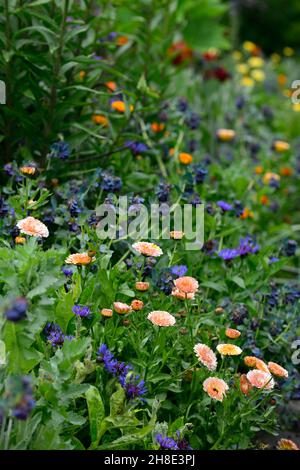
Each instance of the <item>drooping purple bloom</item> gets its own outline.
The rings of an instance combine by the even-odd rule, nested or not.
[[[229,211],[233,209],[233,206],[225,201],[219,200],[221,201],[217,201],[217,205],[221,208],[223,212]]]
[[[88,306],[74,305],[74,306],[72,309],[72,310],[74,314],[83,318],[89,317],[91,314],[90,308]]]

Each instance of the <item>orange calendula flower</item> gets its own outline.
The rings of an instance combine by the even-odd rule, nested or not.
[[[195,278],[188,276],[183,276],[174,280],[174,284],[177,289],[182,292],[186,294],[193,294],[197,291],[199,286],[198,282]]]
[[[150,286],[149,282],[141,281],[137,281],[135,284],[135,289],[139,291],[146,291],[148,290]]]
[[[284,74],[279,74],[277,78],[278,82],[279,85],[281,86],[285,86],[287,82],[287,76]]]
[[[254,216],[254,215],[253,211],[252,211],[246,207],[245,207],[241,216],[239,217],[242,219],[253,218]]]
[[[275,140],[277,141],[274,141],[272,147],[276,152],[281,153],[286,151],[290,149],[290,144],[284,141],[279,140]]]
[[[126,314],[131,312],[132,310],[131,306],[127,305],[126,303],[118,302],[114,302],[113,305],[114,308],[117,313],[122,314]]]
[[[268,368],[271,373],[276,376],[281,377],[288,378],[288,371],[284,368],[278,364],[273,362],[268,362]]]
[[[80,80],[83,80],[85,78],[86,74],[86,72],[85,71],[81,71],[80,70],[79,75]]]
[[[48,238],[49,233],[48,229],[45,224],[31,216],[30,216],[20,220],[17,224],[17,226],[21,232],[31,236]]]
[[[24,166],[20,168],[20,172],[25,175],[31,175],[31,176],[35,174],[37,170],[38,169],[34,166],[28,165],[29,166]]]
[[[108,122],[109,122],[106,116],[97,114],[96,114],[91,117],[93,118],[91,118],[94,123],[106,127],[108,126]]]
[[[280,181],[280,176],[278,174],[270,172],[267,172],[263,177],[263,183],[265,184],[269,184],[271,180]]]
[[[240,331],[236,330],[238,329],[227,328],[225,332],[226,336],[231,339],[235,339],[239,337],[241,335]]]
[[[266,195],[262,195],[260,199],[261,204],[264,205],[268,205],[269,203],[269,197]]]
[[[171,231],[170,234],[170,238],[176,240],[181,240],[184,236],[184,232],[180,231]]]
[[[218,351],[221,355],[228,355],[233,356],[240,355],[242,352],[241,348],[238,347],[238,346],[231,344],[220,344],[216,346]]]
[[[299,450],[299,448],[295,442],[289,439],[287,439],[283,438],[279,440],[277,444],[277,450],[295,450],[295,451]]]
[[[235,137],[236,136],[236,132],[234,130],[230,129],[224,129],[224,128],[217,130],[216,134],[218,139],[224,142],[228,142],[232,141]]]
[[[203,383],[203,388],[206,393],[213,399],[222,402],[229,388],[225,381],[216,377],[208,377]]]
[[[260,359],[254,356],[247,356],[244,358],[244,362],[248,367],[252,367],[265,372],[269,374],[269,370],[267,365]]]
[[[118,46],[122,46],[128,43],[128,38],[125,36],[119,36],[117,39],[116,43]]]
[[[260,388],[258,389],[264,388],[268,390],[273,388],[274,386],[274,381],[270,373],[265,372],[257,369],[256,369],[249,371],[247,374],[247,378],[250,383],[253,387]]]
[[[293,173],[293,169],[289,167],[284,167],[280,168],[280,174],[283,176],[291,176]]]
[[[169,313],[165,311],[153,311],[151,312],[150,312],[147,318],[155,325],[157,326],[166,327],[175,325],[176,321],[175,317]]]
[[[20,236],[16,236],[18,237],[15,237],[15,243],[18,244],[24,244],[26,242],[26,238]]]
[[[144,305],[143,301],[136,299],[134,299],[131,303],[131,307],[134,311],[138,311],[142,309],[144,306]]]
[[[217,366],[217,359],[215,353],[208,346],[204,344],[199,343],[195,345],[193,349],[200,362],[211,371],[215,370]]]
[[[191,155],[187,153],[181,152],[180,154],[179,152],[178,158],[181,164],[188,165],[192,163],[193,159],[192,155]]]
[[[163,123],[153,122],[151,125],[151,130],[156,133],[161,132],[165,129],[165,124]]]
[[[172,156],[173,156],[175,152],[175,148],[170,148],[169,151],[169,155]]]
[[[87,254],[89,253],[77,253],[68,256],[65,261],[66,264],[83,265],[87,265],[94,261],[94,258],[91,257]]]
[[[248,380],[246,374],[242,374],[240,378],[240,389],[244,395],[248,395],[251,389],[253,388],[251,384]]]
[[[113,315],[113,310],[111,309],[103,308],[100,312],[102,316],[107,317],[112,317]]]
[[[255,173],[258,174],[262,174],[264,170],[262,166],[258,166],[256,167],[255,168]]]
[[[141,254],[146,256],[157,257],[162,255],[163,253],[160,247],[157,245],[153,243],[147,242],[137,242],[132,245],[133,249],[140,253]]]
[[[114,91],[116,90],[117,86],[117,84],[116,83],[112,81],[109,81],[105,83],[105,85],[109,90],[113,92]]]
[[[195,294],[193,293],[185,293],[181,291],[178,289],[173,289],[171,295],[176,298],[180,300],[193,300],[195,298]]]
[[[127,108],[125,102],[120,100],[116,100],[111,103],[111,107],[112,109],[117,111],[121,113],[125,113],[128,108],[128,105]],[[129,105],[129,109],[131,113],[134,109],[134,107],[133,105]]]

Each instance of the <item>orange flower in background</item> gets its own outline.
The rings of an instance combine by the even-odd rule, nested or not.
[[[268,205],[269,203],[269,197],[266,195],[262,195],[260,199],[261,204],[264,205]]]
[[[103,309],[102,309],[100,313],[101,313],[102,316],[107,317],[112,317],[113,315],[113,311],[114,310],[105,308]]]
[[[278,364],[273,362],[268,362],[268,368],[269,370],[272,374],[277,376],[280,377],[288,378],[288,371],[284,368]]]
[[[133,249],[140,253],[141,254],[146,256],[157,257],[162,255],[163,253],[160,247],[157,245],[153,243],[147,242],[137,242],[132,245]]]
[[[85,71],[81,71],[80,70],[79,75],[80,80],[84,80],[85,76],[86,76],[86,72]]]
[[[283,176],[291,176],[293,173],[293,169],[289,167],[284,167],[280,168],[280,174]]]
[[[263,183],[265,184],[269,184],[271,180],[280,181],[280,176],[278,174],[270,172],[267,172],[263,177]]]
[[[117,39],[116,43],[118,46],[122,46],[128,43],[128,38],[125,36],[119,36]]]
[[[180,231],[171,231],[170,234],[170,238],[176,240],[181,240],[184,236],[184,232]]]
[[[116,90],[117,86],[117,84],[116,83],[112,81],[109,81],[105,83],[105,85],[109,90],[113,92],[114,91]]]
[[[182,152],[180,153],[179,154],[178,158],[180,162],[181,163],[185,165],[188,165],[192,163],[193,159],[192,155],[191,155],[187,153]]]
[[[272,147],[276,152],[281,153],[286,151],[290,149],[290,147],[289,143],[286,142],[281,140],[276,140],[275,142],[274,140]]]
[[[289,439],[282,438],[278,441],[277,446],[277,450],[299,450],[299,448],[295,442]]]
[[[253,387],[260,388],[258,389],[264,388],[268,390],[273,388],[274,386],[274,381],[270,373],[265,372],[257,369],[256,369],[249,371],[247,374],[247,378],[250,383]]]
[[[233,344],[220,344],[216,346],[218,351],[221,355],[226,355],[233,356],[240,355],[242,352],[241,348]]]
[[[239,217],[242,219],[253,218],[254,216],[254,215],[253,211],[252,211],[246,207],[245,207],[241,216]]]
[[[163,123],[153,122],[151,125],[151,130],[156,133],[161,132],[165,129],[165,124]]]
[[[14,240],[16,244],[24,244],[26,242],[26,238],[19,236],[15,237],[15,240]]]
[[[253,356],[246,356],[244,359],[244,363],[249,367],[255,367],[256,365],[256,360],[257,358]]]
[[[157,326],[166,327],[175,325],[176,321],[175,317],[169,313],[165,311],[152,311],[154,312],[150,312],[147,318],[155,325]]]
[[[226,129],[222,128],[218,130],[216,134],[218,139],[224,142],[228,142],[232,141],[235,137],[236,136],[236,132],[235,131],[231,129]]]
[[[284,74],[279,74],[277,78],[278,82],[279,85],[281,86],[285,86],[285,85],[287,82],[287,76]]]
[[[229,388],[225,381],[221,379],[214,377],[208,377],[203,383],[203,388],[206,393],[213,399],[222,402]]]
[[[200,362],[211,371],[215,370],[217,366],[217,359],[215,353],[208,346],[204,344],[199,343],[195,345],[193,349]]]
[[[149,282],[137,281],[135,284],[135,289],[139,291],[146,291],[148,290],[150,286]]]
[[[175,152],[175,148],[170,148],[169,151],[169,155],[172,156],[173,156]]]
[[[31,216],[29,216],[17,222],[17,226],[21,232],[31,236],[48,238],[49,234],[49,233],[48,229],[45,224]]]
[[[34,166],[28,165],[29,166],[24,166],[20,168],[20,172],[25,175],[31,175],[31,176],[35,174],[37,170],[38,169]]]
[[[246,374],[242,374],[240,378],[240,389],[244,395],[248,395],[251,389],[253,388],[251,384],[248,380]]]
[[[132,310],[131,306],[127,305],[126,303],[118,302],[114,302],[113,305],[115,311],[120,314],[126,314],[131,312]]]
[[[184,276],[178,278],[174,280],[174,284],[177,289],[182,292],[186,294],[193,294],[197,291],[199,286],[198,282],[195,278],[188,276]]]
[[[125,113],[128,108],[128,105],[126,108],[125,102],[120,100],[116,100],[111,103],[111,107],[112,109],[117,111],[121,113]],[[131,113],[134,109],[134,107],[133,105],[129,105],[129,109]]]
[[[227,328],[225,332],[226,336],[231,339],[235,339],[239,337],[241,335],[240,331],[236,330],[238,329]]]
[[[258,166],[256,167],[255,168],[255,173],[258,174],[262,174],[264,170],[262,166]]]
[[[173,289],[171,293],[172,296],[180,300],[193,300],[195,298],[195,294],[193,293],[185,293],[181,291],[178,289]]]
[[[172,45],[168,50],[167,52],[169,57],[171,56],[173,65],[179,65],[183,62],[191,60],[193,56],[193,52],[191,48],[183,41],[178,41]]]
[[[76,253],[78,254],[73,254],[68,256],[65,261],[65,263],[69,264],[80,265],[87,265],[94,261],[94,258],[91,257],[87,254],[89,253]]]
[[[92,120],[95,124],[102,125],[105,127],[107,127],[109,122],[106,116],[97,114],[96,114],[92,116]]]
[[[269,370],[267,365],[260,359],[254,356],[247,356],[244,358],[244,362],[248,367],[252,367],[265,372],[269,374]]]
[[[131,302],[131,307],[134,311],[138,311],[142,309],[144,306],[144,305],[143,301],[136,299]]]

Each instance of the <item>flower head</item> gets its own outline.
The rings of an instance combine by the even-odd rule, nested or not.
[[[289,439],[282,438],[278,441],[277,445],[277,449],[280,450],[299,450],[299,448],[295,442]]]
[[[251,389],[252,389],[252,385],[251,384],[247,378],[246,374],[242,374],[240,378],[240,389],[244,395],[248,395]]]
[[[142,309],[144,305],[143,301],[136,299],[134,299],[131,303],[131,307],[134,311],[138,311]]]
[[[8,321],[15,322],[17,322],[25,318],[26,316],[28,306],[28,302],[26,298],[22,297],[17,297],[12,303],[4,312],[4,315]]]
[[[180,231],[170,231],[170,238],[176,240],[181,240],[184,236],[184,232]]]
[[[133,249],[140,253],[141,254],[146,256],[157,257],[162,255],[163,253],[160,247],[157,245],[153,243],[147,242],[137,242],[132,245]]]
[[[171,272],[174,276],[178,277],[182,277],[187,273],[188,269],[186,265],[175,265],[171,267]]]
[[[252,367],[254,368],[262,371],[268,373],[270,372],[267,365],[260,359],[254,356],[247,356],[244,358],[244,362],[248,367]]]
[[[150,286],[149,282],[137,281],[135,284],[135,289],[139,291],[146,291],[148,290]]]
[[[175,289],[172,290],[171,295],[175,297],[180,300],[192,300],[195,298],[195,294],[193,293],[184,293],[183,291],[179,291],[181,290],[175,288]]]
[[[72,309],[72,310],[74,314],[83,318],[88,317],[91,315],[90,309],[88,306],[74,305]]]
[[[113,306],[116,312],[120,314],[126,314],[131,312],[132,310],[131,306],[127,305],[126,303],[118,302],[114,302]]]
[[[47,237],[49,236],[49,232],[47,227],[42,222],[37,219],[33,217],[29,216],[19,221],[18,220],[17,226],[21,232],[31,236],[48,238]]]
[[[222,249],[218,254],[219,257],[226,261],[229,261],[239,256],[239,253],[237,249]]]
[[[247,374],[247,378],[250,383],[253,387],[260,388],[258,389],[264,388],[268,390],[273,388],[274,386],[274,381],[270,373],[265,372],[257,369],[256,369],[249,371]]]
[[[268,362],[268,368],[271,373],[271,374],[281,377],[287,378],[288,376],[288,371],[284,368],[278,364],[273,362]]]
[[[233,209],[233,206],[225,201],[219,200],[221,201],[217,201],[217,205],[221,208],[223,212],[230,211]]]
[[[241,335],[240,331],[236,330],[237,329],[227,328],[225,332],[226,336],[231,339],[235,339],[239,337]]]
[[[242,352],[241,348],[233,344],[218,344],[217,347],[218,352],[223,355],[229,355],[231,356],[240,355]]]
[[[155,438],[157,442],[160,446],[160,449],[177,450],[179,450],[178,444],[176,442],[173,438],[169,437],[163,437],[162,434],[157,434]]]
[[[184,276],[178,278],[174,280],[174,284],[177,289],[182,292],[186,294],[190,294],[189,293],[193,294],[197,291],[199,286],[198,282],[195,278],[188,276]]]
[[[233,140],[234,139],[236,134],[234,130],[230,129],[219,129],[216,134],[218,139],[224,142],[229,142]]]
[[[190,153],[180,152],[178,156],[179,162],[185,165],[188,165],[192,163],[193,159],[192,155],[188,154]]]
[[[124,101],[118,100],[116,100],[111,103],[111,107],[112,109],[124,114],[127,109],[131,112],[134,110],[134,106],[132,105],[126,106]]]
[[[111,317],[113,316],[113,312],[112,309],[103,308],[100,312],[102,316],[107,317]]]
[[[225,381],[216,377],[208,377],[203,383],[203,388],[206,393],[213,399],[222,402],[229,388]]]
[[[65,261],[66,264],[82,265],[86,265],[90,264],[93,260],[92,256],[91,258],[87,253],[77,253],[68,256]]]
[[[282,153],[290,149],[290,147],[289,143],[286,142],[281,140],[276,140],[275,142],[274,140],[272,147],[276,152],[281,153]]]
[[[147,318],[155,325],[163,327],[173,326],[176,322],[176,320],[174,316],[169,313],[165,311],[153,311],[151,312],[150,312]]]
[[[211,371],[215,370],[217,366],[217,359],[215,354],[208,346],[204,344],[198,343],[193,348],[196,355],[201,363]]]

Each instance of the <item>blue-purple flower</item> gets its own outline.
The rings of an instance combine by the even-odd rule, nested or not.
[[[74,306],[72,309],[72,310],[74,314],[83,318],[89,317],[91,314],[90,308],[88,306],[74,305]]]

